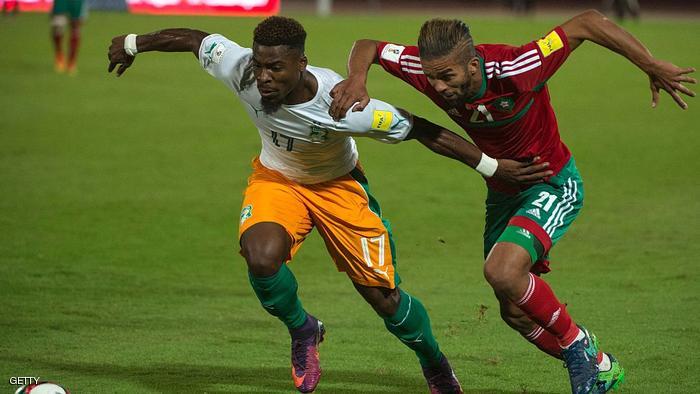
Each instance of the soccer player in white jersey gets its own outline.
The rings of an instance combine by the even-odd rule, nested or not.
[[[336,122],[328,114],[331,100],[329,92],[342,78],[332,70],[310,66],[304,53],[305,31],[297,21],[282,17],[270,17],[261,22],[254,31],[253,48],[245,48],[222,36],[189,29],[170,29],[139,36],[132,34],[115,37],[109,50],[110,72],[118,66],[117,75],[121,75],[133,62],[136,53],[150,51],[193,52],[204,69],[236,93],[258,130],[262,141],[262,152],[253,162],[253,171],[246,189],[240,218],[239,235],[241,251],[248,265],[250,283],[265,310],[282,321],[291,333],[292,378],[299,392],[314,391],[320,376],[318,346],[326,333],[323,324],[304,309],[297,295],[297,281],[287,265],[312,229],[317,228],[339,271],[346,273],[358,291],[384,321],[386,328],[417,354],[430,390],[434,393],[462,393],[460,385],[431,331],[429,317],[421,302],[398,287],[400,279],[395,270],[395,250],[389,222],[383,217],[378,202],[370,193],[367,180],[358,162],[358,153],[352,136],[363,136],[390,143],[415,138],[436,152],[466,163],[484,175],[512,182],[535,183],[549,175],[548,163],[524,162],[491,159],[466,140],[425,120],[378,100],[372,100],[363,112],[349,112],[344,119]]]

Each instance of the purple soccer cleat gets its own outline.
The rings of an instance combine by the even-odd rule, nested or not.
[[[319,360],[318,346],[324,340],[325,329],[322,322],[310,315],[307,315],[307,320],[302,327],[290,332],[292,339],[291,349],[292,377],[296,388],[303,393],[309,393],[314,391],[320,379],[321,371]]]
[[[463,391],[457,378],[447,359],[443,354],[439,365],[434,367],[423,367],[423,373],[429,387],[431,394],[463,394]]]

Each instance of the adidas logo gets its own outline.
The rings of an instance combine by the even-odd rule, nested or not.
[[[528,230],[520,228],[516,232],[524,236],[529,239],[531,238],[531,234]]]
[[[537,208],[533,208],[531,209],[526,211],[526,213],[537,218],[537,219],[541,219],[540,210]]]

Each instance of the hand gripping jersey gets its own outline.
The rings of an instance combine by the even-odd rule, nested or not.
[[[207,72],[221,81],[238,95],[251,119],[255,123],[262,141],[261,162],[265,167],[279,172],[293,181],[304,184],[314,184],[330,180],[349,173],[356,165],[358,154],[355,143],[351,136],[364,136],[388,143],[395,143],[405,139],[412,127],[410,119],[404,116],[395,107],[373,98],[363,112],[348,112],[345,118],[337,123],[328,114],[331,101],[329,91],[343,78],[332,70],[310,66],[306,69],[313,74],[318,83],[316,95],[310,101],[293,105],[283,105],[275,113],[267,114],[263,111],[251,65],[252,49],[244,48],[220,35],[216,34],[207,37],[202,42],[199,52],[200,63]]]
[[[568,161],[571,154],[560,138],[556,119],[550,103],[546,82],[563,63],[570,53],[567,38],[561,28],[557,28],[543,38],[519,47],[487,44],[475,46],[481,69],[482,87],[463,107],[455,108],[446,102],[432,87],[423,73],[417,46],[407,46],[383,42],[378,47],[379,62],[386,71],[402,79],[429,97],[466,131],[478,147],[488,155],[495,158],[526,159],[540,156],[542,161],[547,161],[556,175]],[[511,194],[518,191],[517,187],[489,178],[486,183],[495,190]]]

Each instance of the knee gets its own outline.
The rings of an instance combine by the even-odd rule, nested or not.
[[[71,21],[71,25],[70,23],[71,29],[71,34],[76,37],[80,35],[81,30],[81,26],[79,21]]]
[[[531,267],[531,259],[529,254],[525,249],[518,245],[510,243],[497,243],[491,251],[486,260],[484,266],[484,277],[496,292],[508,296],[518,296],[518,294],[512,294],[518,290],[521,285],[523,280],[527,278],[528,273]]]
[[[388,296],[382,298],[371,304],[373,308],[379,316],[383,318],[390,317],[395,315],[398,309],[400,301],[400,295],[396,289],[395,291]]]
[[[401,295],[398,288],[392,289],[368,287],[358,285],[354,285],[363,297],[370,305],[380,317],[385,318],[395,315],[399,307],[401,299]]]
[[[516,270],[512,269],[505,261],[500,261],[492,259],[487,259],[483,269],[484,276],[487,281],[496,292],[500,292],[507,293],[510,285],[517,277]]]
[[[260,277],[264,277],[273,275],[278,271],[280,266],[287,259],[289,252],[284,242],[280,242],[273,239],[249,239],[241,241],[241,252],[247,263],[249,271],[255,276]]]
[[[63,33],[64,30],[68,23],[68,19],[67,16],[63,15],[54,15],[51,20],[52,33],[55,35],[59,35]]]

